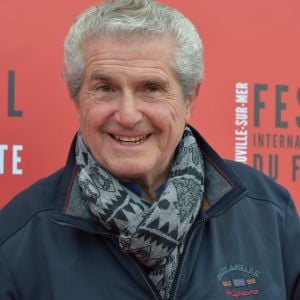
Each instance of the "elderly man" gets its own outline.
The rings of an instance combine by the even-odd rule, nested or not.
[[[294,205],[287,192],[268,178],[244,165],[222,160],[193,128],[187,124],[203,75],[201,41],[192,23],[174,9],[149,0],[122,0],[106,2],[91,8],[82,13],[72,26],[65,40],[65,62],[64,77],[77,109],[80,128],[73,142],[65,168],[40,181],[19,195],[1,211],[0,248],[0,298],[24,300],[142,299],[236,299],[244,297],[248,299],[300,299],[300,224]]]

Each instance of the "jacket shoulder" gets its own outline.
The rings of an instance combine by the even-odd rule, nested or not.
[[[259,171],[254,168],[242,163],[237,162],[229,160],[226,160],[226,162],[234,172],[238,176],[240,180],[247,189],[247,193],[249,197],[258,200],[264,201],[268,201],[279,207],[280,209],[285,210],[287,206],[292,201],[289,193],[286,188],[274,181],[275,180]]]
[[[41,179],[28,188],[23,191],[6,204],[0,211],[0,245],[29,221],[33,217],[40,212],[54,209],[58,207],[58,193],[63,173],[63,169],[60,169],[53,174],[45,178]]]

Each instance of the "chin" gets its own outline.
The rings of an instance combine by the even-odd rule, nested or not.
[[[126,170],[111,170],[111,173],[122,180],[127,181],[138,181],[145,177],[145,174],[148,174],[148,172],[144,170],[146,169],[140,170],[135,169],[135,170],[130,171]]]

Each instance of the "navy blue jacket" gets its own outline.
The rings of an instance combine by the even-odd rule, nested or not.
[[[206,191],[204,204],[194,224],[189,232],[184,251],[180,259],[170,299],[194,300],[251,299],[273,300],[300,299],[300,224],[294,205],[287,191],[262,174],[245,165],[222,160],[197,133],[195,133],[205,160],[206,181],[205,186]],[[147,273],[134,258],[121,252],[116,242],[116,238],[95,220],[81,196],[77,181],[73,142],[66,166],[51,176],[41,180],[19,195],[0,211],[0,300],[76,300],[127,299],[134,300],[161,299],[148,278]]]

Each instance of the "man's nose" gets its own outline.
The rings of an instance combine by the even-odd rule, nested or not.
[[[118,107],[115,113],[115,119],[120,125],[124,127],[131,128],[135,126],[138,122],[142,120],[142,114],[140,110],[139,109],[139,101],[137,97],[133,97],[135,96],[130,92],[123,95],[124,96],[119,99]]]

